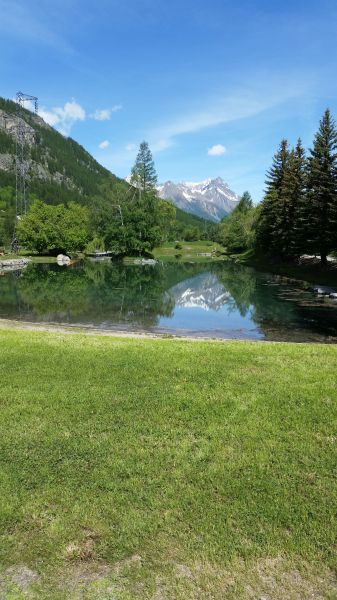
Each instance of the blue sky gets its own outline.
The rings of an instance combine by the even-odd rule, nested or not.
[[[293,144],[300,135],[306,147],[310,145],[321,114],[328,105],[337,117],[337,0],[254,0],[98,0],[94,2],[83,0],[0,0],[0,95],[12,98],[18,90],[38,96],[42,115],[59,130],[77,140],[100,162],[121,177],[127,176],[134,161],[138,144],[145,138],[152,148],[160,181],[198,180],[221,175],[238,194],[248,189],[256,202],[260,200],[263,192],[265,174],[277,145],[284,135]]]

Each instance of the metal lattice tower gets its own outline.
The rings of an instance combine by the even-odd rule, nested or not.
[[[28,206],[28,172],[29,162],[27,138],[26,132],[27,128],[24,111],[26,102],[33,105],[33,111],[36,115],[38,111],[38,98],[21,92],[17,92],[16,97],[16,159],[15,163],[16,171],[16,219],[12,247],[14,250],[18,250],[18,242],[15,231],[17,223],[21,216],[27,213]]]

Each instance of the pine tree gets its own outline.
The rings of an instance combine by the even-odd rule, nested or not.
[[[308,250],[320,254],[322,266],[327,263],[327,256],[329,252],[337,247],[337,134],[336,125],[328,108],[321,119],[319,129],[314,138],[314,143],[308,163],[308,204],[307,208],[308,234]]]
[[[246,212],[252,208],[253,206],[253,202],[250,193],[247,191],[245,191],[242,196],[237,206],[234,210],[240,212]]]
[[[267,173],[266,182],[266,192],[267,194],[272,191],[276,191],[279,192],[282,187],[285,170],[289,159],[289,151],[288,142],[286,139],[282,139],[278,150],[275,154],[273,158],[273,162],[272,166]]]
[[[304,228],[306,169],[306,165],[305,152],[303,148],[301,140],[299,139],[295,148],[290,152],[284,173],[283,182],[280,190],[278,218],[275,229],[275,233],[278,237],[279,250],[282,257],[286,259],[293,258],[300,254],[304,243]]]
[[[151,151],[147,142],[143,141],[140,145],[136,160],[131,173],[131,183],[138,188],[140,194],[150,191],[155,189],[157,182],[157,176]]]
[[[285,174],[289,160],[290,154],[287,140],[282,139],[280,146],[273,158],[273,165],[267,173],[266,182],[266,194],[263,200],[259,219],[256,228],[256,241],[257,247],[264,252],[275,255],[280,255],[282,248],[279,237],[282,220],[282,208],[281,197]]]

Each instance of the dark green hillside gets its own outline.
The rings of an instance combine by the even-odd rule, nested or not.
[[[118,181],[121,181],[101,165],[79,144],[75,140],[65,137],[45,123],[28,110],[24,110],[25,121],[34,131],[34,143],[28,146],[28,155],[31,161],[30,170],[30,193],[49,203],[76,201],[87,204],[93,196],[100,194],[107,195],[109,188]],[[0,154],[6,153],[15,154],[15,143],[13,137],[2,129],[0,129]],[[0,170],[0,186],[15,185],[14,172]],[[0,98],[0,109],[9,115],[15,114],[16,106],[14,102]],[[37,170],[36,165],[43,166],[43,175]],[[102,190],[103,185],[107,190]]]
[[[184,211],[177,207],[176,208],[176,217],[178,221],[186,225],[191,226],[196,226],[201,228],[205,226],[205,224],[207,224],[211,223],[211,222],[195,215],[191,213],[188,213]]]
[[[193,240],[204,239],[215,239],[214,237],[219,226],[213,222],[207,220],[190,213],[186,212],[176,207],[176,221],[173,226],[169,236],[170,240],[179,239]]]

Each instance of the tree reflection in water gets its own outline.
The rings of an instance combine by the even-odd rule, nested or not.
[[[310,335],[337,335],[337,303],[319,300],[301,286],[282,278],[258,272],[253,269],[232,262],[203,264],[177,263],[137,266],[127,266],[120,262],[110,262],[94,263],[87,261],[72,268],[62,267],[55,265],[31,265],[20,274],[10,273],[0,278],[0,317],[51,322],[80,323],[84,325],[106,327],[157,328],[162,318],[171,322],[174,330],[175,313],[181,309],[191,309],[189,315],[196,313],[195,331],[203,318],[204,322],[203,332],[207,326],[207,314],[213,314],[211,328],[216,326],[221,336],[221,328],[228,333],[235,319],[241,318],[247,326],[247,338],[250,330],[258,328],[265,337],[273,339],[291,339],[295,330],[300,331],[303,339],[311,339]]]

